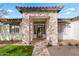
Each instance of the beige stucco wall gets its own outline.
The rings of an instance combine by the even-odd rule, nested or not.
[[[59,40],[69,40],[73,39],[73,33],[72,24],[70,23],[71,24],[65,23],[63,23],[59,26],[61,26],[60,30],[62,31],[60,32],[59,33],[59,38],[58,36]]]
[[[72,38],[76,40],[79,40],[79,20],[71,22],[72,30],[74,30],[70,33],[73,33],[73,37]]]
[[[61,26],[65,26],[63,29],[61,27],[61,30],[63,30],[60,34],[59,32],[59,39],[66,40],[79,40],[79,20],[77,18],[77,21],[74,17],[74,20],[71,21],[70,24],[66,25],[66,27],[65,25],[61,25]]]

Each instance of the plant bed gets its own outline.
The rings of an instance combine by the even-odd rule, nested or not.
[[[0,47],[0,56],[32,56],[33,48],[33,46],[29,45],[28,46],[18,45],[10,45],[6,46]]]
[[[51,47],[52,45],[49,43],[48,42],[47,47]]]
[[[79,46],[79,44],[75,44],[75,46]]]
[[[20,42],[22,41],[20,40],[2,40],[4,41],[0,40],[0,44],[14,44]]]
[[[69,42],[68,45],[69,46],[75,46],[73,44]]]

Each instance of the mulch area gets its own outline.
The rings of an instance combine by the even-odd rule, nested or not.
[[[0,40],[0,44],[10,44],[21,43],[23,41],[19,40],[2,40],[4,41]]]
[[[32,46],[33,45],[40,42],[45,40],[46,39],[42,39],[38,38],[40,39],[33,39],[31,42]]]
[[[75,39],[65,40],[67,39],[59,41],[59,45],[71,45],[75,46],[78,45],[79,47],[79,40],[73,40]]]

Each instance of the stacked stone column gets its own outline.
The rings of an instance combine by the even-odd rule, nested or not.
[[[24,13],[23,12],[23,17],[21,25],[22,38],[22,43],[25,43],[27,46],[30,42],[29,41],[30,38],[29,33],[30,35],[29,28],[30,23],[29,19],[29,15],[27,15]]]
[[[50,17],[47,24],[47,37],[48,43],[52,44],[53,45],[57,45],[58,43],[58,32],[57,19],[57,14],[56,13],[53,13],[49,14]]]
[[[33,39],[33,22],[31,18],[30,20],[30,29],[29,27],[30,31],[30,40],[29,38],[30,42],[30,44]]]

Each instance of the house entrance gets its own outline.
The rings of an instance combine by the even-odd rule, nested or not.
[[[46,36],[46,32],[45,28],[45,26],[46,28],[45,23],[34,23],[34,38],[39,38],[44,39]]]

